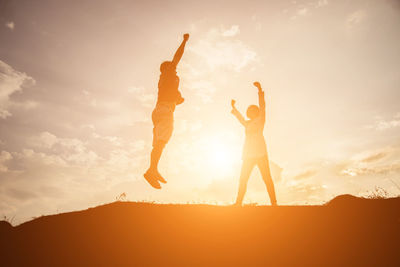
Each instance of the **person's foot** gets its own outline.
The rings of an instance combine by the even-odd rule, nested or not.
[[[239,202],[236,202],[231,206],[240,207],[242,206],[242,203]]]
[[[271,206],[277,206],[277,202],[273,202],[272,201]]]
[[[153,172],[150,170],[149,170],[143,175],[146,180],[152,187],[157,189],[161,189],[161,187],[158,181],[157,174]]]
[[[161,174],[157,171],[156,174],[156,176],[158,180],[159,181],[165,184],[167,183],[167,182]]]

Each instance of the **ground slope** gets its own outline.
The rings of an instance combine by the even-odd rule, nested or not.
[[[162,205],[126,202],[117,202],[82,211],[41,217],[13,228],[3,222],[0,226],[0,265],[9,266],[150,266],[192,266],[196,265],[209,266],[252,266],[279,265],[302,266],[316,265],[323,266],[400,266],[400,198],[381,200],[367,200],[345,195],[336,198],[325,206],[290,206],[268,207],[263,206],[235,207],[227,207],[203,205]]]

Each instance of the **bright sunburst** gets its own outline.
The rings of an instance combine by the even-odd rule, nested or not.
[[[232,169],[234,162],[235,158],[233,149],[225,139],[219,138],[215,138],[210,141],[209,149],[206,156],[207,157],[208,165],[215,171],[222,173],[229,173]]]

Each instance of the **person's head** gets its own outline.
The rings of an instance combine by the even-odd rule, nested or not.
[[[174,66],[171,61],[167,61],[163,62],[160,66],[160,69],[161,73],[176,72],[176,70]]]
[[[259,112],[259,107],[256,105],[250,105],[247,109],[246,114],[249,119],[253,119],[257,117],[258,117],[260,110]]]

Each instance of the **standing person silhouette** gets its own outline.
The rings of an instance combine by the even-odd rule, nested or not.
[[[184,99],[178,89],[179,85],[179,78],[177,75],[176,68],[183,55],[185,46],[189,38],[189,34],[184,34],[182,42],[175,54],[172,61],[165,61],[160,66],[161,73],[158,85],[158,97],[156,106],[152,113],[153,129],[153,145],[150,162],[150,166],[144,175],[144,177],[153,188],[160,189],[161,187],[159,182],[166,183],[166,181],[158,171],[158,164],[162,153],[165,146],[169,140],[173,132],[174,112],[176,106],[183,103]]]
[[[247,110],[246,115],[251,120],[245,120],[241,113],[236,109],[235,105],[236,101],[234,100],[231,101],[232,110],[231,112],[245,128],[245,132],[246,136],[245,141],[242,158],[243,160],[240,178],[238,194],[235,205],[241,205],[247,188],[247,184],[251,173],[256,164],[257,165],[261,173],[263,180],[266,185],[272,206],[277,205],[274,186],[270,172],[269,162],[268,157],[265,140],[263,135],[263,131],[265,123],[265,104],[264,93],[259,82],[254,82],[254,85],[258,88],[259,106],[254,105],[250,105]]]

